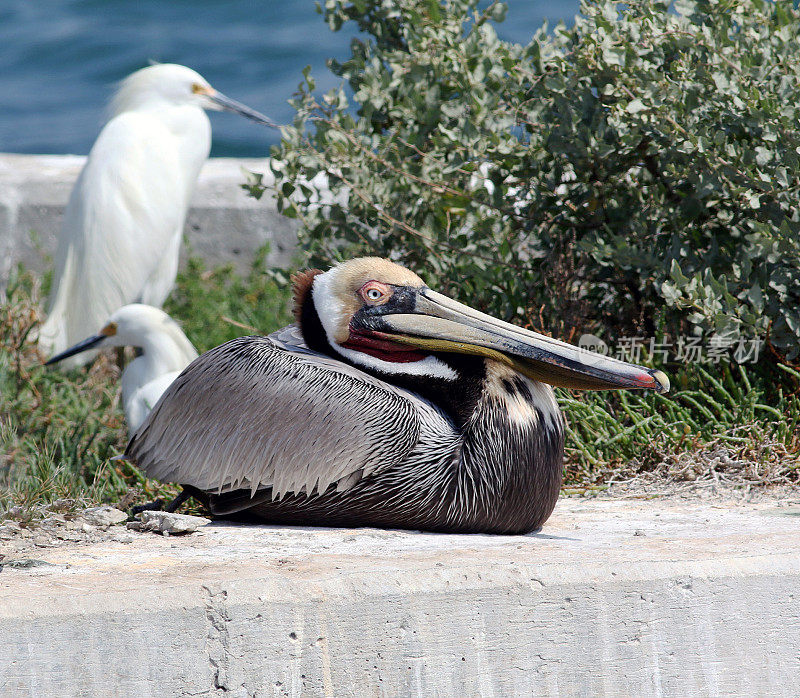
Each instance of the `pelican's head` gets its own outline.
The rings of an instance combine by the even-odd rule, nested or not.
[[[194,105],[203,109],[216,111],[225,110],[234,112],[262,124],[272,125],[271,121],[258,112],[225,96],[216,90],[197,72],[185,66],[174,64],[155,64],[139,70],[130,75],[122,81],[112,101],[111,108],[112,115],[143,107],[164,104],[172,106]]]
[[[155,345],[166,346],[171,354],[175,355],[176,360],[187,363],[197,356],[196,351],[177,324],[170,316],[160,309],[145,304],[130,304],[120,308],[111,315],[107,323],[100,329],[98,333],[87,338],[48,360],[45,365],[51,365],[69,357],[88,350],[106,347],[123,347],[128,346],[145,349]]]
[[[333,351],[357,365],[381,373],[453,378],[455,373],[447,360],[448,355],[471,355],[497,361],[534,380],[557,386],[589,390],[635,388],[647,388],[666,393],[670,383],[664,372],[619,361],[504,322],[466,306],[428,288],[420,277],[403,267],[384,259],[358,258],[341,264],[324,273],[308,273],[299,277],[296,283],[299,319],[305,335],[313,334],[316,321]]]

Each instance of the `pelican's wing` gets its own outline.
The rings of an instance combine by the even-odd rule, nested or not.
[[[130,396],[123,395],[124,409],[129,435],[132,436],[147,416],[169,386],[179,375],[181,371],[172,371],[159,376],[140,387]]]
[[[284,350],[300,353],[310,353],[323,358],[320,354],[309,349],[305,342],[300,327],[296,324],[291,324],[272,333],[267,337],[276,345]]]
[[[334,482],[340,490],[379,469],[393,465],[405,458],[416,444],[420,433],[420,416],[435,409],[418,398],[344,364],[305,349],[303,353],[288,351],[266,337],[243,337],[217,347],[194,361],[171,385],[127,446],[126,455],[150,477],[218,493],[241,489],[271,489],[273,499],[288,493],[322,493]]]

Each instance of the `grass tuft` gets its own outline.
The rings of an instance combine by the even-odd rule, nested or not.
[[[78,509],[92,503],[124,501],[127,506],[161,497],[172,498],[179,488],[145,479],[129,462],[109,460],[124,451],[128,435],[119,402],[119,373],[112,351],[102,355],[88,368],[65,372],[46,368],[33,340],[40,320],[41,287],[32,275],[19,270],[8,286],[6,302],[0,305],[0,500],[0,518],[11,518],[27,525],[49,514],[51,503]],[[209,271],[200,260],[192,258],[178,278],[177,285],[165,309],[180,322],[188,337],[201,352],[235,337],[253,333],[241,326],[253,326],[266,334],[290,322],[288,288],[263,270],[266,250],[261,251],[244,277],[236,273],[231,265]]]
[[[610,393],[583,393],[578,399],[565,391],[559,391],[559,401],[567,416],[566,482],[571,485],[592,483],[649,472],[675,479],[701,479],[725,473],[728,478],[748,485],[800,483],[800,399],[790,386],[776,386],[763,376],[771,374],[751,366],[719,364],[712,370],[697,364],[683,370],[675,383],[688,386],[667,396],[651,393],[626,392]],[[795,369],[784,367],[791,376]]]
[[[258,331],[262,333],[269,333],[292,322],[288,280],[269,270],[265,263],[269,248],[265,247],[258,251],[247,273],[241,276],[231,264],[209,270],[200,257],[190,257],[184,270],[179,272],[176,287],[165,304],[165,311],[180,322],[186,334],[201,353],[232,339]]]

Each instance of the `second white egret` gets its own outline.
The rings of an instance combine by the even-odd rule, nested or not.
[[[136,71],[122,82],[111,104],[111,118],[102,130],[70,195],[59,240],[53,284],[48,305],[48,316],[39,333],[39,345],[44,354],[60,352],[95,330],[115,310],[131,302],[161,306],[175,282],[183,225],[199,172],[210,152],[211,126],[204,110],[229,110],[266,125],[275,126],[265,116],[217,92],[201,75],[187,67],[174,64],[158,64]],[[84,364],[97,353],[89,352],[69,359],[67,366]]]
[[[142,352],[124,368],[121,379],[123,408],[130,435],[134,433],[167,388],[174,380],[199,354],[174,320],[162,310],[142,304],[130,304],[115,311],[100,331],[50,359],[46,365],[51,365],[90,350],[96,350],[106,346],[119,347],[132,346]]]

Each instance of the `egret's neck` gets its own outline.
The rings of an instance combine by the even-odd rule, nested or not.
[[[183,370],[195,356],[187,354],[186,347],[180,346],[169,334],[151,332],[144,338],[136,342],[142,353],[128,364],[123,372],[121,381],[122,385],[123,398],[147,383],[167,373]]]
[[[211,126],[205,111],[199,105],[178,105],[159,101],[139,106],[136,111],[153,116],[170,132],[174,139],[178,160],[186,169],[187,203],[195,184],[201,168],[209,156],[211,144]]]

